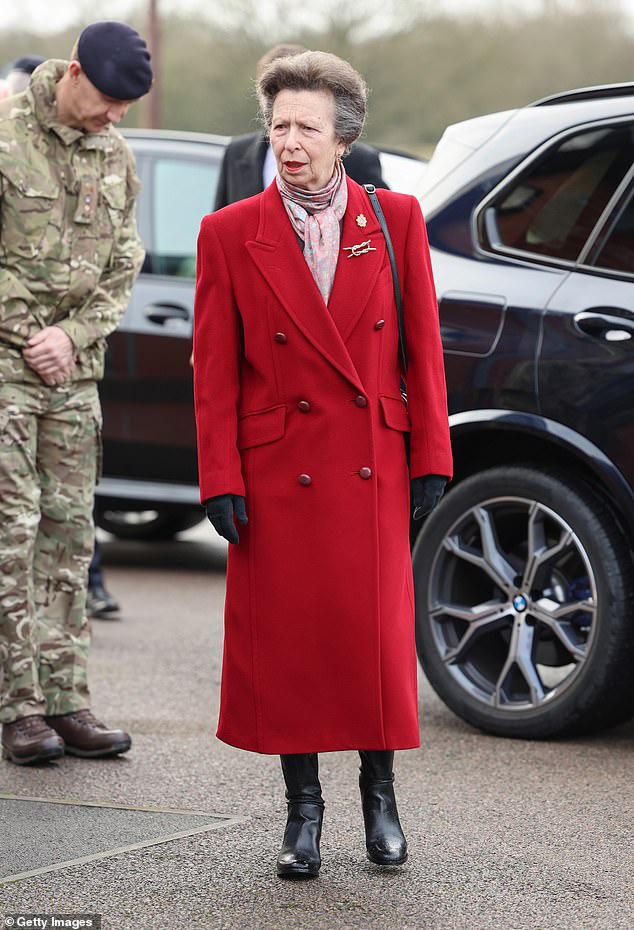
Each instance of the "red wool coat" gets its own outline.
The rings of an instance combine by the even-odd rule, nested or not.
[[[261,194],[204,218],[199,235],[194,355],[201,500],[226,492],[245,496],[249,524],[239,528],[240,544],[229,547],[219,739],[238,747],[269,754],[354,749],[403,749],[419,745],[412,581],[408,539],[409,487],[403,433],[411,428],[411,476],[452,473],[445,386],[436,302],[423,219],[415,198],[382,190],[378,191],[394,244],[403,293],[409,361],[407,412],[399,392],[398,333],[390,267],[384,240],[365,191],[348,178],[349,199],[342,230],[341,250],[329,306],[323,304],[274,184]],[[369,240],[373,251],[351,257],[347,247]]]

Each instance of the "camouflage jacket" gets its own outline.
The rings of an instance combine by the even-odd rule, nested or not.
[[[39,377],[24,361],[21,353],[29,338],[46,326],[57,325],[67,333],[76,348],[76,365],[72,379],[97,379],[103,376],[105,337],[115,329],[127,307],[130,291],[145,256],[134,218],[135,199],[140,187],[132,153],[120,134],[112,126],[95,135],[61,124],[57,118],[55,86],[67,68],[67,62],[50,60],[39,68],[26,91],[0,103],[0,380],[39,382]]]

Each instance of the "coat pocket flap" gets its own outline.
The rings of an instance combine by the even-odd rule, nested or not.
[[[1,157],[0,162],[0,171],[23,197],[54,199],[59,199],[59,186],[49,174],[34,170],[11,157]]]
[[[410,432],[411,426],[409,416],[404,402],[402,398],[385,395],[380,395],[379,398],[382,409],[385,422],[387,426],[395,430],[406,432]]]
[[[110,207],[117,210],[124,210],[126,205],[126,185],[124,179],[113,175],[108,175],[103,181],[101,187],[101,194]]]
[[[284,435],[285,429],[286,405],[278,405],[277,406],[260,411],[247,414],[239,418],[238,425],[238,446],[240,450],[273,442],[279,439]]]

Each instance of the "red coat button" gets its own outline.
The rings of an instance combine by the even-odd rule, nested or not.
[[[278,343],[283,344],[287,342],[287,337],[285,333],[281,332],[277,332],[274,336],[274,340]]]
[[[363,395],[358,395],[355,399],[355,403],[358,407],[362,408],[367,407],[367,398]]]
[[[359,473],[360,477],[365,480],[372,478],[372,469],[366,466],[359,469]]]
[[[311,410],[311,403],[305,400],[301,400],[297,405],[298,409],[302,412],[306,413]]]
[[[379,330],[383,328],[386,322],[382,319],[376,322],[374,326],[375,330]]]
[[[312,484],[312,479],[310,475],[306,474],[302,474],[298,476],[298,482],[304,486],[308,486]]]

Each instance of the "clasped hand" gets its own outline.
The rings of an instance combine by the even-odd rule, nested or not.
[[[69,336],[59,326],[48,326],[29,339],[27,345],[22,351],[22,355],[29,366],[40,376],[44,383],[50,386],[59,384],[68,379],[75,366],[75,351],[73,343]]]

